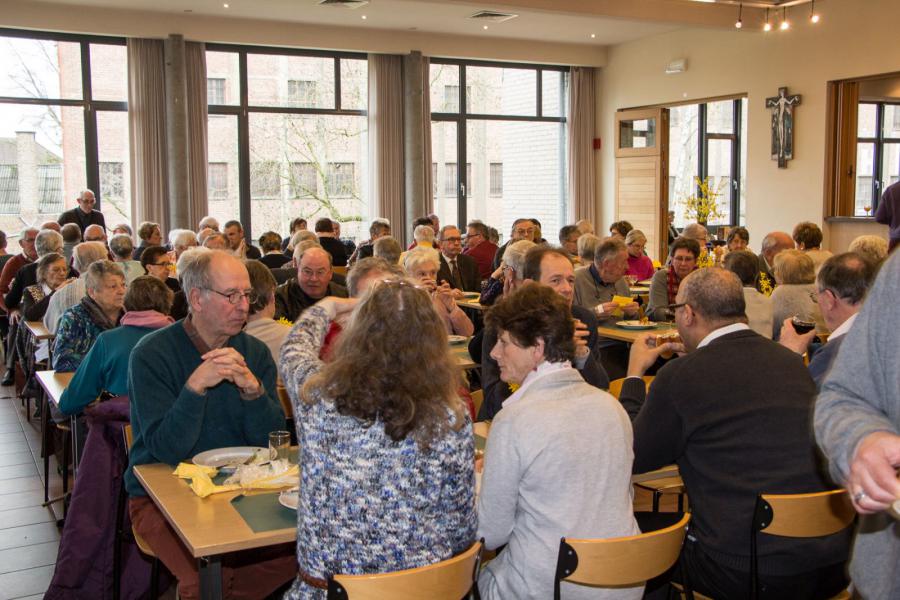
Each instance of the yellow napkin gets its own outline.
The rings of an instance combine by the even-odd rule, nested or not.
[[[189,463],[180,463],[173,474],[183,479],[191,479],[190,487],[198,497],[205,498],[212,494],[225,492],[240,489],[241,486],[236,484],[228,485],[217,485],[212,481],[211,477],[216,475],[218,471],[216,468],[201,466]]]
[[[614,302],[620,306],[624,306],[632,303],[635,300],[631,297],[627,297],[616,295],[612,298],[611,302]]]

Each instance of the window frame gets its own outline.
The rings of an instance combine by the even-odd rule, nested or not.
[[[863,175],[857,169],[853,179],[858,180],[860,176],[872,176],[871,189],[872,195],[871,210],[869,214],[857,215],[855,205],[852,217],[873,218],[881,199],[884,190],[881,184],[883,174],[883,155],[887,145],[900,145],[900,137],[886,137],[884,131],[885,106],[895,106],[894,120],[900,119],[900,102],[894,101],[873,101],[859,100],[857,110],[864,105],[875,105],[875,137],[858,137],[859,126],[857,121],[856,141],[858,149],[858,144],[871,144],[873,148],[872,172]]]
[[[459,67],[459,79],[456,84],[459,89],[459,112],[450,112],[432,111],[430,117],[432,122],[455,122],[457,126],[457,150],[456,165],[471,163],[467,155],[467,121],[488,121],[560,123],[562,137],[568,143],[566,127],[569,116],[567,103],[559,107],[560,116],[543,116],[543,72],[548,71],[569,74],[572,69],[568,66],[444,58],[431,58],[429,65],[450,65]],[[472,91],[466,80],[466,67],[481,67],[532,70],[536,72],[535,89],[535,112],[533,116],[483,113],[468,113],[468,94]],[[471,190],[466,171],[457,168],[457,219],[460,224],[468,223],[467,200]],[[561,150],[558,158],[564,174],[560,179],[560,222],[566,222],[565,216],[568,200],[567,178],[568,166],[566,152]],[[569,80],[565,77],[559,77],[559,91],[561,99],[565,90],[566,101],[571,91]],[[428,89],[424,93],[430,94],[432,90]]]
[[[79,107],[83,108],[85,154],[86,186],[95,193],[97,210],[102,210],[102,194],[100,188],[100,175],[97,121],[97,112],[102,111],[128,112],[128,101],[93,100],[90,46],[94,44],[127,46],[126,38],[122,37],[62,33],[0,28],[0,37],[5,37],[48,41],[80,43],[80,57],[82,92],[82,99],[35,98],[12,96],[0,96],[0,104],[10,104],[67,107]],[[65,197],[62,208],[65,209]]]
[[[366,53],[314,50],[294,48],[281,48],[251,45],[207,43],[204,51],[238,54],[238,78],[239,100],[235,105],[208,105],[208,115],[228,115],[237,117],[238,141],[238,194],[239,218],[242,224],[246,241],[251,242],[252,228],[252,205],[250,173],[250,113],[332,116],[366,116],[369,111],[360,109],[346,109],[342,107],[341,59],[369,60]],[[334,108],[282,106],[265,106],[249,104],[248,89],[248,65],[247,56],[253,54],[325,58],[334,59]]]

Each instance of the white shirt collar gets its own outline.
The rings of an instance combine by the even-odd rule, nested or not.
[[[520,399],[526,390],[535,382],[553,373],[564,370],[573,368],[569,361],[557,362],[549,362],[545,360],[532,371],[528,374],[518,389],[502,403],[504,407]]]
[[[711,332],[698,344],[697,349],[699,349],[707,345],[716,339],[725,335],[739,331],[750,329],[748,324],[744,323],[735,323],[717,329]]]
[[[858,313],[854,313],[845,321],[831,333],[828,340],[833,340],[845,334],[849,331],[853,324],[856,318]]]

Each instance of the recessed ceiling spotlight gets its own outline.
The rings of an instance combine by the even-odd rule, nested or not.
[[[488,25],[483,25],[483,29],[486,30],[489,28]]]
[[[229,4],[224,2],[223,7],[227,9],[228,7],[229,9]]]
[[[596,34],[592,33],[591,35],[590,33],[590,37],[593,39],[594,39],[596,38]]]
[[[361,15],[361,19],[363,20],[367,20],[367,15]]]

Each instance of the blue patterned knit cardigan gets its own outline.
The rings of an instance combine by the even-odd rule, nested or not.
[[[330,325],[330,317],[324,309],[315,305],[301,315],[282,347],[280,370],[293,404],[300,451],[300,500],[298,510],[297,556],[300,570],[317,579],[336,574],[380,573],[423,566],[444,560],[468,548],[475,539],[477,524],[474,501],[474,452],[471,422],[457,431],[449,430],[424,453],[411,437],[395,443],[386,435],[381,421],[369,426],[355,418],[339,414],[330,398],[315,397],[313,404],[298,401],[299,392],[305,381],[323,366],[317,355]],[[285,597],[291,600],[325,598],[325,593],[298,580]]]

